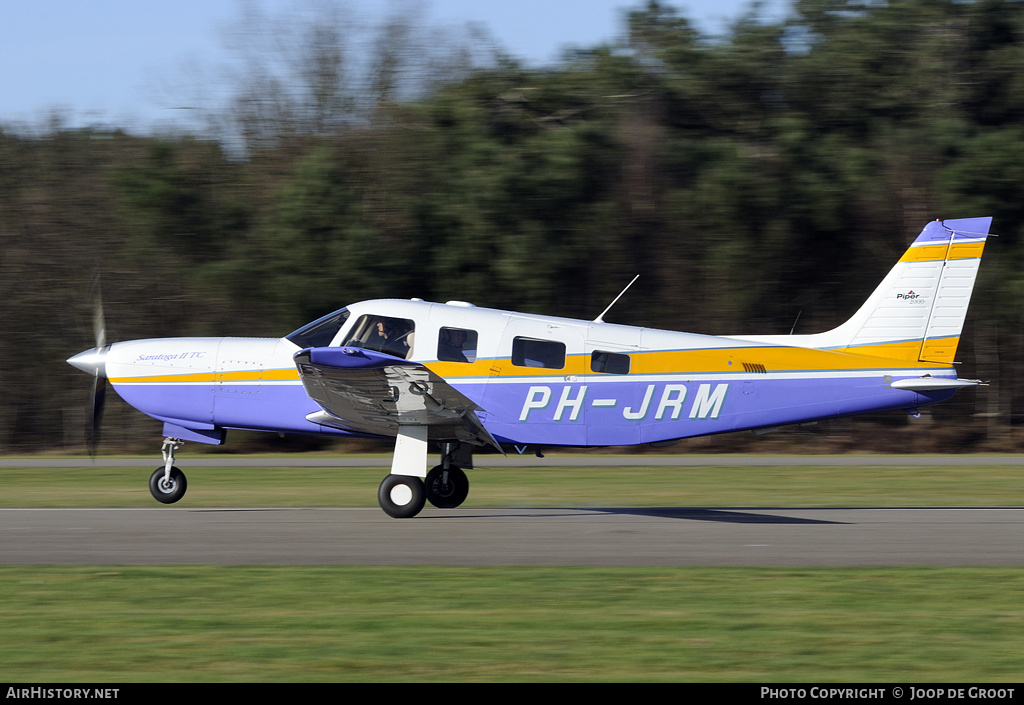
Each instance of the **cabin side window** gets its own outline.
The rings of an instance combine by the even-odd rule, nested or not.
[[[615,374],[624,375],[629,373],[631,360],[629,355],[604,351],[595,350],[592,354],[591,359],[591,370],[596,373]]]
[[[512,351],[512,364],[516,366],[555,369],[565,368],[566,347],[564,343],[552,341],[522,337],[514,337]]]
[[[477,332],[473,330],[449,327],[443,327],[439,330],[437,355],[438,361],[463,362],[475,362],[477,353]]]
[[[415,325],[413,320],[385,316],[363,315],[356,323],[345,345],[377,351],[404,359],[411,357],[414,343]]]

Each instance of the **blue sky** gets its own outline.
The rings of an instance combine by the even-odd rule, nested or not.
[[[240,13],[241,0],[33,0],[0,0],[0,123],[39,123],[52,109],[60,109],[73,124],[103,123],[138,128],[174,119],[167,96],[168,84],[188,78],[187,66],[214,66],[224,56],[223,31]],[[472,22],[481,25],[510,53],[533,65],[552,63],[565,47],[590,46],[615,39],[622,28],[623,11],[639,5],[641,0],[419,0],[428,24],[444,27],[460,27]],[[750,7],[750,0],[688,0],[672,3],[704,33],[717,33]],[[351,12],[382,15],[394,1],[344,2]],[[253,0],[272,15],[294,6],[297,0]],[[787,0],[765,0],[761,12],[774,19],[783,16]]]

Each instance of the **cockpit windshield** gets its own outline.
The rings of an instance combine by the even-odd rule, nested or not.
[[[343,308],[314,321],[289,334],[285,338],[301,348],[324,347],[328,346],[348,319],[350,314],[347,308]]]

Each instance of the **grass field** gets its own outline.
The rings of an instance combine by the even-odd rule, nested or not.
[[[534,506],[539,507],[580,506],[759,507],[1024,506],[1024,458],[1021,466],[821,466],[747,467],[725,466],[673,467],[526,467],[491,469],[481,467],[469,473],[471,488],[466,507]],[[183,463],[190,488],[178,507],[376,507],[376,492],[387,468],[232,468],[190,467]],[[99,460],[94,468],[0,468],[0,507],[158,507],[148,492],[149,468],[105,468]]]
[[[543,680],[844,681],[1019,681],[1024,673],[1020,624],[1024,623],[1024,571],[1016,569],[672,569],[361,567],[281,568],[279,567],[0,568],[0,681],[60,681],[123,682],[148,681]]]
[[[1010,682],[1024,677],[1024,568],[860,568],[856,569],[443,567],[62,567],[14,566],[0,568],[0,682],[258,681],[505,681],[626,680],[808,682]],[[572,468],[476,470],[468,506],[727,506],[734,507],[861,506],[1022,506],[1024,471],[1014,467],[859,467]],[[192,468],[184,506],[372,506],[383,469],[305,469],[261,470]],[[86,469],[0,469],[3,507],[155,506],[147,490],[148,470],[102,468]]]

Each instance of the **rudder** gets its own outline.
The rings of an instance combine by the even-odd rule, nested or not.
[[[938,286],[931,308],[927,329],[922,343],[919,360],[929,362],[952,363],[954,358],[968,309],[985,243],[991,223],[992,218],[977,218],[946,221],[942,224],[948,229],[948,234],[936,233],[937,239],[946,238],[946,249]],[[942,242],[932,246],[942,247]]]

